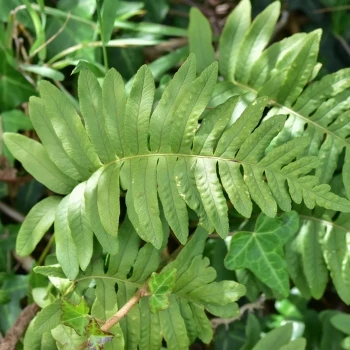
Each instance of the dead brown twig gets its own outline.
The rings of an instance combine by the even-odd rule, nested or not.
[[[0,344],[0,350],[14,350],[19,340],[22,336],[26,330],[30,322],[34,317],[39,310],[39,306],[34,303],[25,307],[20,314],[14,324],[9,330],[3,340]]]

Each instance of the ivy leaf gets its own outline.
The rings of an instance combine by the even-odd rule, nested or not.
[[[287,296],[289,292],[289,278],[286,263],[284,258],[283,245],[297,232],[299,225],[299,219],[296,212],[292,211],[279,217],[271,219],[262,214],[258,217],[254,232],[239,232],[233,235],[230,245],[228,254],[225,260],[225,266],[229,269],[235,270],[236,269],[246,268],[253,272],[258,278],[268,286],[284,296]]]
[[[62,313],[61,320],[64,325],[71,327],[80,335],[84,335],[85,329],[89,322],[88,317],[89,308],[84,298],[81,298],[80,302],[76,305],[67,299],[62,299],[61,304]]]
[[[150,279],[148,283],[150,292],[152,295],[149,300],[149,306],[152,313],[156,313],[158,311],[165,310],[169,305],[169,300],[168,298],[175,285],[176,277],[177,270],[173,268],[165,272],[158,274],[153,272]]]
[[[113,336],[113,334],[108,332],[102,331],[99,326],[96,320],[93,318],[86,327],[85,329],[88,334],[89,334],[88,347],[89,350],[99,349],[103,349],[103,345],[108,342],[112,340]]]

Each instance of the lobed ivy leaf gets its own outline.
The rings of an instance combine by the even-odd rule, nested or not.
[[[287,266],[284,257],[283,246],[297,231],[299,227],[299,219],[296,212],[291,211],[273,219],[261,214],[257,220],[254,232],[237,232],[232,237],[228,253],[225,259],[225,266],[229,269],[235,270],[236,269],[246,268],[253,272],[265,284],[284,296],[289,295],[289,278],[287,270]]]
[[[89,308],[84,298],[81,298],[78,304],[74,305],[70,300],[63,298],[61,301],[61,312],[62,310],[61,320],[62,324],[71,327],[80,335],[85,335],[85,328],[89,322],[88,311],[89,313]]]
[[[169,296],[173,289],[175,285],[176,277],[176,269],[170,269],[165,272],[158,274],[153,272],[148,282],[149,290],[151,296],[149,299],[149,305],[151,312],[155,313],[162,310],[166,309],[169,305]]]

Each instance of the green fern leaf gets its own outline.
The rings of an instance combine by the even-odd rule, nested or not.
[[[31,254],[39,242],[43,237],[47,231],[51,226],[55,219],[56,210],[61,200],[61,198],[54,196],[52,196],[45,199],[37,204],[32,208],[28,214],[24,223],[21,227],[18,233],[16,241],[16,251],[19,256],[26,256]]]
[[[91,141],[93,147],[96,153],[102,162],[106,163],[114,159],[114,155],[112,151],[112,147],[105,131],[106,127],[104,118],[105,114],[101,112],[102,108],[102,90],[94,74],[87,69],[83,69],[79,74],[78,87],[78,95],[80,104],[80,108],[83,116],[87,133]]]
[[[79,262],[77,248],[72,236],[72,233],[69,226],[68,217],[68,210],[69,196],[65,196],[62,200],[58,206],[56,213],[55,226],[55,232],[56,252],[57,258],[65,274],[69,279],[74,280],[79,272]]]
[[[92,172],[102,165],[93,149],[79,116],[65,95],[50,83],[46,81],[41,81],[39,89],[46,110],[56,134],[60,139],[65,150],[69,156],[78,164]]]
[[[13,133],[4,133],[3,137],[7,146],[15,157],[22,163],[23,167],[39,181],[54,192],[61,194],[68,194],[78,183],[78,182],[69,177],[64,173],[52,162],[43,146],[39,143],[22,135]]]
[[[89,176],[89,172],[71,159],[68,156],[64,148],[60,139],[55,132],[45,109],[45,106],[42,100],[36,97],[30,97],[29,110],[30,118],[37,133],[50,158],[56,165],[60,169],[70,177],[78,181],[81,181],[85,179]]]
[[[189,242],[171,262],[161,269],[161,252],[148,243],[140,249],[140,240],[133,227],[128,220],[120,228],[117,238],[119,249],[116,254],[111,254],[108,260],[108,268],[106,273],[104,258],[94,259],[83,274],[78,275],[74,282],[76,289],[69,299],[63,299],[66,307],[64,320],[71,327],[65,333],[70,332],[74,327],[80,334],[89,330],[88,321],[95,319],[101,322],[108,319],[134,296],[138,288],[144,288],[146,280],[149,286],[149,291],[127,314],[118,324],[110,329],[111,342],[106,343],[104,347],[111,349],[117,345],[126,348],[134,348],[160,350],[163,337],[169,348],[186,350],[194,339],[199,338],[207,344],[211,341],[213,334],[210,322],[205,312],[206,307],[220,314],[226,305],[231,310],[229,315],[236,316],[239,308],[235,302],[245,293],[245,288],[234,281],[214,282],[217,273],[209,264],[209,259],[202,256],[206,239],[206,232],[202,229],[198,229]],[[56,327],[60,311],[56,306],[46,306],[34,322],[47,331],[51,330],[57,339],[56,333],[62,326]],[[82,300],[82,295],[89,295],[92,291],[96,297],[89,314]],[[159,302],[161,296],[168,298],[169,306],[160,312],[158,307],[153,307],[155,296]],[[93,341],[96,334],[96,328],[87,341]],[[42,326],[46,319],[48,325]],[[153,273],[159,268],[159,274]],[[77,342],[70,334],[69,338]],[[86,338],[79,338],[83,343]],[[165,305],[163,300],[161,309]]]
[[[116,84],[120,82],[120,77],[113,69],[107,74],[101,89],[93,75],[85,71],[80,80],[81,109],[85,120],[86,131],[75,109],[68,104],[64,95],[46,81],[41,84],[42,100],[32,99],[33,111],[37,111],[42,119],[46,112],[50,122],[46,127],[57,135],[51,155],[54,149],[60,149],[60,159],[72,165],[79,164],[75,169],[83,177],[81,169],[91,175],[79,184],[75,179],[60,171],[47,154],[44,147],[52,144],[45,141],[43,146],[20,135],[5,134],[5,141],[14,153],[40,181],[43,177],[27,160],[25,150],[18,151],[13,140],[19,140],[22,145],[35,145],[44,156],[41,161],[46,167],[52,189],[59,193],[69,194],[71,200],[63,202],[71,209],[60,208],[60,225],[68,223],[68,229],[75,242],[71,249],[76,252],[81,269],[85,269],[91,257],[91,230],[97,238],[104,251],[114,255],[118,248],[119,205],[120,185],[126,192],[127,216],[141,238],[158,249],[164,246],[168,232],[168,224],[181,243],[186,243],[188,232],[188,220],[187,205],[199,216],[199,224],[209,231],[216,230],[222,237],[226,237],[229,231],[227,194],[235,209],[244,216],[250,217],[254,201],[267,216],[275,217],[278,207],[285,211],[291,210],[291,202],[302,203],[312,210],[317,205],[328,209],[350,212],[349,201],[330,192],[330,186],[319,182],[317,157],[309,154],[310,141],[306,137],[287,139],[279,146],[277,141],[285,128],[285,117],[274,113],[262,121],[264,112],[267,108],[268,98],[261,96],[251,103],[247,103],[247,96],[232,98],[209,111],[205,110],[213,93],[217,78],[217,67],[215,63],[204,70],[199,77],[195,79],[195,59],[192,54],[170,83],[153,112],[154,80],[148,67],[144,66],[138,71],[128,98],[125,91],[118,91]],[[340,110],[338,96],[319,108],[321,115],[333,108]],[[83,227],[87,230],[86,250],[76,246],[81,235],[78,231]],[[261,18],[274,17],[279,4],[274,3],[256,23],[261,22]],[[258,25],[254,24],[247,36],[251,42]],[[308,40],[315,35],[311,34],[299,40]],[[277,142],[272,150],[269,145],[272,141]],[[66,264],[60,260],[65,256],[59,254],[59,263]],[[316,167],[316,175],[308,175]],[[114,123],[111,132],[106,130]],[[84,185],[84,202],[81,197]],[[346,86],[344,81],[337,88]],[[314,136],[310,134],[311,145]],[[261,35],[267,38],[267,32]]]
[[[349,149],[348,137],[350,130],[348,119],[349,107],[349,96],[350,69],[345,69],[326,76],[320,80],[310,83],[316,76],[321,66],[317,62],[321,32],[318,30],[308,34],[299,33],[265,48],[268,42],[277,18],[279,10],[277,2],[273,3],[257,16],[250,26],[250,19],[243,16],[249,16],[249,11],[244,15],[242,9],[251,6],[249,1],[242,2],[235,9],[229,17],[220,38],[219,56],[220,66],[227,67],[222,69],[222,74],[227,81],[220,83],[216,89],[216,93],[210,104],[215,106],[227,100],[230,96],[246,93],[246,99],[251,101],[258,96],[268,96],[272,107],[265,118],[284,113],[288,118],[283,129],[275,138],[269,147],[268,151],[302,135],[310,138],[309,146],[304,149],[302,156],[318,156],[322,162],[315,171],[320,183],[325,184],[329,183],[337,166],[340,155],[345,146],[347,154]],[[231,44],[230,38],[234,38],[234,42],[243,42],[237,52],[229,57],[227,53]],[[273,17],[267,27],[264,22],[269,16]],[[236,30],[237,26],[244,22],[240,32]],[[226,75],[230,66],[231,74]],[[258,30],[259,26],[263,26],[264,30]],[[346,162],[343,169],[346,171]],[[263,35],[264,40],[259,41]],[[319,203],[323,200],[319,197]],[[313,199],[308,202],[312,204]]]
[[[99,242],[105,251],[112,254],[116,252],[118,248],[116,240],[114,236],[105,230],[101,222],[98,210],[98,186],[99,180],[103,172],[104,168],[100,168],[98,171],[93,174],[87,182],[86,185],[84,194],[86,214],[88,218],[91,227],[93,231]]]
[[[115,69],[110,69],[107,74],[103,82],[102,89],[103,111],[105,123],[105,131],[111,145],[112,149],[118,157],[122,157],[125,152],[125,139],[124,126],[126,102],[126,96],[124,82],[120,74]]]
[[[93,232],[90,226],[85,207],[85,200],[84,196],[86,185],[85,181],[74,188],[72,192],[69,197],[68,210],[68,224],[70,229],[72,233],[72,237],[76,246],[78,259],[80,267],[83,271],[86,269],[90,262],[93,252]]]
[[[274,27],[279,16],[280,6],[280,1],[275,1],[256,17],[249,28],[240,44],[239,49],[236,54],[237,56],[234,74],[234,79],[244,83],[249,80],[250,72],[253,65],[269,41],[273,33]]]
[[[242,0],[236,7],[234,11],[230,14],[219,40],[219,49],[220,53],[219,64],[220,72],[226,80],[231,81],[234,79],[234,72],[239,57],[238,53],[238,49],[245,32],[249,28],[251,21],[250,17],[251,15],[251,5],[249,0]]]

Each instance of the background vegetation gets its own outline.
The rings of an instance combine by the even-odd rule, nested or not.
[[[28,115],[28,101],[30,96],[38,94],[38,84],[43,79],[48,79],[61,90],[78,109],[77,73],[87,66],[99,79],[106,74],[107,68],[114,67],[120,72],[129,90],[134,76],[142,64],[148,63],[157,84],[156,97],[159,98],[175,72],[191,52],[201,50],[201,39],[207,40],[207,23],[192,8],[198,8],[209,22],[213,33],[214,48],[218,48],[218,39],[228,16],[235,7],[236,1],[205,0],[168,0],[118,1],[115,13],[102,5],[102,1],[88,0],[31,1],[27,0],[0,0],[0,107],[2,132],[19,132],[31,138],[38,139]],[[261,332],[268,332],[288,323],[292,324],[294,337],[302,335],[307,339],[307,349],[331,349],[350,348],[346,335],[350,335],[349,323],[346,314],[350,309],[336,291],[330,278],[321,298],[303,297],[297,289],[293,288],[288,298],[282,298],[273,293],[260,295],[251,290],[247,294],[247,298],[240,301],[241,317],[227,320],[212,317],[214,337],[210,345],[205,345],[199,340],[193,345],[192,349],[247,349],[259,339]],[[30,257],[18,257],[15,252],[15,243],[20,224],[33,206],[52,193],[30,176],[14,158],[1,140],[0,177],[0,333],[3,337],[14,324],[23,309],[34,301],[40,300],[40,288],[36,288],[34,296],[31,289],[39,277],[31,270],[34,265],[41,266],[53,245],[52,230],[43,238]],[[317,28],[322,28],[323,32],[318,62],[323,63],[318,78],[350,66],[350,35],[349,6],[347,0],[292,0],[282,2],[282,12],[273,35],[272,43],[300,32],[310,32]],[[218,273],[217,280],[235,279],[235,274],[224,267],[222,258],[227,252],[227,244],[214,233],[206,240],[204,253]],[[253,18],[262,12],[272,1],[252,1]],[[199,72],[213,60],[215,52],[205,52],[199,63]],[[168,250],[171,254],[179,247],[179,243],[174,237],[169,240]],[[231,217],[233,223],[241,224],[241,218]],[[23,347],[23,339],[20,335],[17,348]]]

